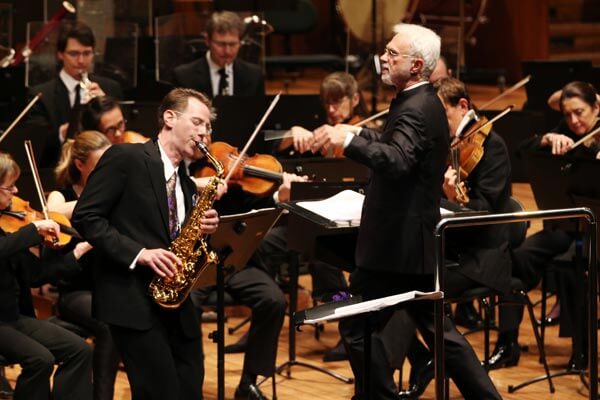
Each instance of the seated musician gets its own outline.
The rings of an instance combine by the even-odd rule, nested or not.
[[[263,72],[259,66],[239,59],[238,54],[241,44],[241,39],[245,29],[244,23],[237,14],[229,11],[213,12],[207,22],[206,29],[208,51],[206,55],[195,61],[176,67],[174,71],[174,86],[179,87],[191,88],[206,94],[210,99],[218,95],[257,96],[264,96],[265,92]]]
[[[79,270],[78,260],[88,249],[82,244],[63,257],[48,254],[39,248],[45,236],[58,234],[60,227],[55,221],[45,219],[35,220],[20,227],[12,225],[16,217],[1,216],[0,235],[0,354],[10,362],[20,364],[22,369],[14,393],[14,399],[48,400],[51,396],[57,399],[92,399],[91,369],[92,365],[92,350],[81,337],[49,321],[36,319],[30,288]],[[18,191],[16,182],[20,174],[20,169],[11,156],[0,152],[0,214],[10,210]],[[54,375],[54,383],[51,390],[50,380],[55,365],[59,365]]]
[[[57,45],[57,57],[63,66],[57,77],[47,82],[30,88],[28,93],[31,97],[38,93],[42,93],[42,97],[34,106],[28,115],[28,120],[33,123],[49,124],[51,129],[46,140],[46,145],[40,161],[40,167],[52,167],[56,165],[60,156],[60,147],[67,137],[75,133],[76,126],[69,128],[69,124],[77,120],[79,105],[85,103],[91,98],[107,94],[119,98],[123,95],[119,84],[113,80],[95,75],[90,73],[88,80],[83,80],[83,75],[90,72],[94,62],[95,38],[93,32],[88,26],[80,22],[66,22],[61,25]]]
[[[124,137],[126,120],[125,120],[121,109],[117,100],[109,96],[99,96],[90,100],[81,111],[80,122],[80,131],[97,131],[103,133],[109,140],[113,144],[124,143]]]
[[[560,110],[564,117],[556,128],[540,137],[534,137],[532,145],[533,149],[549,148],[554,155],[563,155],[570,151],[574,143],[595,129],[600,127],[598,94],[595,88],[589,83],[579,81],[575,81],[564,85],[560,99]],[[597,135],[589,141],[575,149],[569,154],[579,156],[600,158],[600,142]]]
[[[508,225],[490,225],[485,227],[453,230],[447,234],[446,254],[447,258],[458,263],[457,267],[447,268],[445,274],[444,292],[446,297],[451,298],[459,297],[464,291],[474,287],[487,286],[505,294],[510,288],[510,273],[511,263],[508,245]],[[482,142],[483,156],[462,183],[467,191],[467,199],[461,198],[462,193],[457,186],[458,172],[451,164],[444,175],[443,194],[449,201],[461,204],[470,209],[495,213],[508,212],[511,189],[509,156],[504,140],[494,130],[489,130]],[[455,141],[458,134],[467,135],[477,122],[472,117],[472,106],[469,95],[463,83],[453,78],[440,78],[434,85],[446,111],[451,138]],[[401,398],[416,398],[422,394],[429,382],[433,377],[433,368],[432,355],[415,336],[408,355],[412,367],[410,375],[410,389],[400,393]],[[459,146],[459,151],[468,151],[467,146]],[[478,132],[472,135],[483,134]]]
[[[240,381],[235,393],[235,399],[248,399],[253,385],[252,391],[263,396],[255,385],[258,375],[271,376],[275,371],[275,365],[279,335],[285,314],[286,301],[283,293],[274,279],[275,274],[274,269],[279,267],[274,264],[274,258],[279,254],[281,260],[287,249],[284,231],[279,228],[272,228],[248,263],[247,267],[231,276],[227,281],[225,290],[236,300],[252,309],[252,318],[248,333],[237,345],[236,351],[246,352]],[[222,193],[214,205],[219,215],[238,214],[254,209],[274,207],[276,202],[289,200],[290,186],[292,181],[304,180],[306,179],[292,174],[283,173],[283,182],[273,194],[261,197],[243,191],[239,185],[228,185],[221,189]],[[213,288],[205,288],[192,291],[191,298],[200,314],[203,305]],[[206,185],[205,178],[194,178],[200,191]],[[212,136],[208,132],[202,136],[203,143],[210,145]],[[202,165],[202,160],[189,166],[193,174]]]
[[[335,72],[326,76],[323,80],[320,87],[320,95],[322,103],[327,115],[327,124],[334,125],[341,123],[347,123],[352,124],[358,122],[366,116],[366,109],[357,82],[353,76],[344,72]],[[299,126],[293,126],[290,131],[291,137],[283,139],[278,146],[278,152],[287,152],[290,156],[296,153],[301,154],[309,152],[314,139],[313,132]]]
[[[92,290],[93,286],[92,269],[92,262],[94,255],[93,250],[81,259],[82,268],[81,272],[70,279],[64,279],[58,282],[59,295],[58,310],[62,319],[75,324],[81,326],[91,333],[94,338],[93,374],[94,394],[94,400],[112,400],[114,393],[114,386],[120,358],[112,339],[108,325],[92,317]],[[48,197],[48,210],[59,212],[70,218],[77,201],[87,182],[88,178],[101,156],[112,145],[106,136],[96,131],[85,131],[76,135],[74,139],[68,139],[63,146],[61,159],[55,170],[56,180],[61,190],[51,192]]]
[[[533,150],[550,152],[556,155],[563,155],[587,158],[598,158],[600,149],[597,140],[591,139],[587,146],[582,145],[570,152],[573,143],[600,126],[598,95],[593,86],[587,83],[575,81],[565,85],[561,91],[560,108],[564,117],[553,131],[534,138],[526,143],[526,147]],[[523,244],[513,252],[513,275],[521,279],[530,290],[539,284],[545,270],[555,257],[569,251],[575,238],[574,233],[564,231],[550,222],[544,223],[544,229],[527,238]],[[500,311],[500,328],[501,335],[492,359],[498,365],[515,365],[519,357],[518,330],[523,314],[523,307],[502,307]],[[575,287],[573,271],[561,271],[561,279],[557,280],[559,284],[557,289],[560,300],[560,325],[559,336],[572,338],[574,330],[574,314],[582,312],[575,309]],[[577,353],[573,353],[568,363],[569,368],[575,367]]]

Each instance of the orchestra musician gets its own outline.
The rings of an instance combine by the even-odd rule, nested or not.
[[[188,176],[182,161],[193,157],[197,146],[209,126],[211,117],[210,102],[202,93],[189,89],[174,89],[165,96],[159,108],[159,128],[158,139],[144,143],[113,146],[106,151],[90,176],[73,212],[73,224],[83,237],[90,241],[97,253],[94,264],[94,316],[109,325],[113,339],[118,348],[129,379],[133,399],[201,399],[204,373],[202,342],[197,315],[189,297],[178,308],[166,309],[159,307],[148,294],[148,286],[155,276],[174,277],[182,261],[167,249],[192,206],[196,191],[195,185]],[[208,208],[199,224],[203,233],[210,234],[216,231],[218,220],[217,212]]]
[[[342,123],[354,124],[367,116],[364,101],[359,90],[358,83],[352,75],[344,72],[335,72],[326,76],[321,83],[320,88],[320,96],[322,104],[327,116],[327,124],[331,126]],[[313,132],[306,129],[300,126],[294,126],[290,129],[291,137],[283,139],[278,145],[278,152],[288,151],[292,156],[292,153],[304,154],[310,151],[314,138]]]
[[[60,227],[53,219],[39,219],[25,224],[13,233],[6,233],[3,220],[0,230],[0,353],[11,363],[19,363],[22,369],[14,393],[14,399],[46,400],[52,396],[57,399],[92,399],[92,350],[81,337],[49,321],[36,319],[30,288],[68,275],[79,270],[78,261],[89,249],[83,244],[64,256],[49,254],[39,248],[45,235],[58,235]],[[19,167],[9,154],[0,153],[0,214],[10,209],[14,197],[18,192],[16,182],[20,174]],[[57,364],[52,390],[49,382]]]
[[[242,60],[237,57],[240,49],[242,35],[245,28],[244,23],[237,14],[229,11],[213,12],[207,22],[206,29],[208,50],[206,55],[195,61],[176,67],[174,71],[174,86],[179,87],[192,88],[207,95],[212,98],[218,95],[265,96],[264,79],[261,68],[257,65]]]
[[[508,244],[508,225],[502,224],[470,229],[451,230],[446,237],[446,258],[459,264],[457,267],[447,268],[444,275],[444,297],[455,298],[470,288],[484,286],[492,288],[501,293],[510,292],[511,262]],[[482,145],[483,155],[464,182],[468,190],[469,201],[463,204],[467,208],[478,211],[486,211],[492,213],[502,213],[510,211],[511,182],[510,177],[511,170],[509,157],[505,142],[497,133],[492,130],[487,133]],[[433,84],[445,108],[451,139],[455,139],[458,134],[468,134],[476,122],[471,116],[472,107],[470,97],[463,83],[453,78],[441,78]],[[417,398],[423,393],[434,374],[432,355],[415,336],[408,355],[412,367],[409,380],[409,390],[400,393],[401,398]],[[451,164],[447,169],[444,177],[443,190],[445,198],[452,202],[460,204],[457,194],[457,172]]]
[[[600,149],[597,140],[592,139],[588,146],[583,145],[570,152],[570,149],[574,142],[593,130],[600,126],[598,94],[595,88],[587,82],[574,81],[567,84],[561,89],[560,106],[563,117],[558,126],[542,136],[536,136],[524,145],[529,150],[550,152],[556,155],[569,155],[591,159],[598,158]],[[545,223],[543,230],[527,238],[521,246],[513,251],[513,274],[524,282],[528,290],[535,288],[541,280],[545,270],[555,257],[572,250],[576,233],[563,230],[551,223]],[[500,335],[491,359],[497,367],[516,365],[520,354],[520,347],[518,341],[519,326],[523,315],[523,307],[501,307],[499,315],[499,327]],[[560,301],[560,325],[559,336],[572,338],[575,327],[574,316],[582,311],[576,309],[575,300],[576,292],[573,271],[561,271],[561,279],[558,279],[558,293]],[[568,363],[568,368],[574,368],[577,355],[572,341],[573,350],[571,358]],[[583,335],[584,343],[585,348],[586,335]],[[583,362],[583,367],[588,364]]]
[[[382,132],[341,124],[326,132],[317,132],[313,149],[317,150],[326,145],[344,148],[344,155],[371,168],[372,174],[364,202],[356,249],[356,270],[351,274],[350,291],[368,300],[413,290],[433,290],[434,250],[433,228],[440,217],[439,205],[449,145],[448,124],[443,106],[428,79],[439,57],[440,39],[433,31],[418,25],[402,24],[380,57],[383,83],[396,87],[397,94],[390,106],[390,111]],[[444,336],[446,369],[464,397],[482,399],[500,399],[499,395],[469,344],[450,320],[446,318]],[[385,310],[378,315],[371,344],[371,397],[379,399],[398,399],[398,391],[393,379],[393,369],[387,359],[386,350],[378,334],[385,329],[392,312]],[[364,316],[340,321],[340,331],[348,352],[355,379],[355,399],[363,396]],[[405,305],[404,312],[406,321],[395,334],[398,342],[404,342],[405,352],[416,325],[429,347],[433,347],[433,305],[429,302],[416,302]]]
[[[124,134],[126,130],[126,121],[124,117],[120,106],[117,100],[109,96],[97,96],[89,101],[82,109],[80,122],[82,131],[92,130],[101,132],[109,139],[112,144],[116,144],[123,143],[125,138]]]
[[[81,260],[81,272],[69,279],[60,280],[57,285],[59,290],[58,310],[62,319],[83,327],[94,336],[93,371],[94,400],[112,400],[114,393],[114,386],[120,358],[112,339],[108,325],[98,320],[92,316],[92,292],[93,284],[92,267],[94,251],[90,251]],[[61,159],[55,170],[56,180],[60,189],[49,193],[47,202],[49,210],[62,213],[70,219],[76,203],[87,182],[88,177],[104,152],[110,147],[111,143],[107,137],[98,131],[85,131],[76,135],[74,139],[68,139],[63,146]]]
[[[52,167],[56,165],[60,156],[60,148],[66,139],[69,125],[76,121],[79,110],[79,105],[88,97],[94,97],[107,94],[118,98],[122,97],[121,87],[117,82],[91,73],[94,59],[95,39],[93,32],[88,26],[80,22],[67,21],[61,25],[57,42],[56,55],[62,66],[58,76],[45,83],[29,88],[29,95],[32,97],[38,93],[42,93],[42,97],[31,110],[27,117],[28,121],[34,124],[43,124],[51,127],[46,139],[46,144],[40,162],[40,167]],[[82,82],[82,74],[89,74],[88,82]],[[77,128],[72,126],[71,130]]]

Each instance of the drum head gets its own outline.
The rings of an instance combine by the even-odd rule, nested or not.
[[[351,34],[360,41],[368,43],[372,42],[372,2],[365,0],[360,1],[354,0],[337,0],[337,9]],[[393,35],[393,26],[403,21],[407,15],[408,9],[411,4],[411,0],[376,0],[377,27],[376,28],[377,41],[388,41]]]

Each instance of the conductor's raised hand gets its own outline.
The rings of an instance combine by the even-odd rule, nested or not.
[[[165,249],[156,248],[158,249],[144,249],[138,258],[137,263],[151,268],[158,276],[165,278],[172,278],[178,270],[178,269],[182,264],[181,260],[173,253]]]

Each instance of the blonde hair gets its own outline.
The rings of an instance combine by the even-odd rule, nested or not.
[[[85,131],[80,133],[73,139],[69,139],[63,144],[61,158],[55,169],[55,175],[57,183],[60,187],[68,187],[78,182],[81,178],[81,173],[75,164],[75,160],[85,163],[92,152],[109,147],[111,143],[105,135],[97,131]]]
[[[0,185],[8,178],[18,177],[20,174],[20,169],[18,165],[14,160],[10,154],[6,153],[0,152]]]

